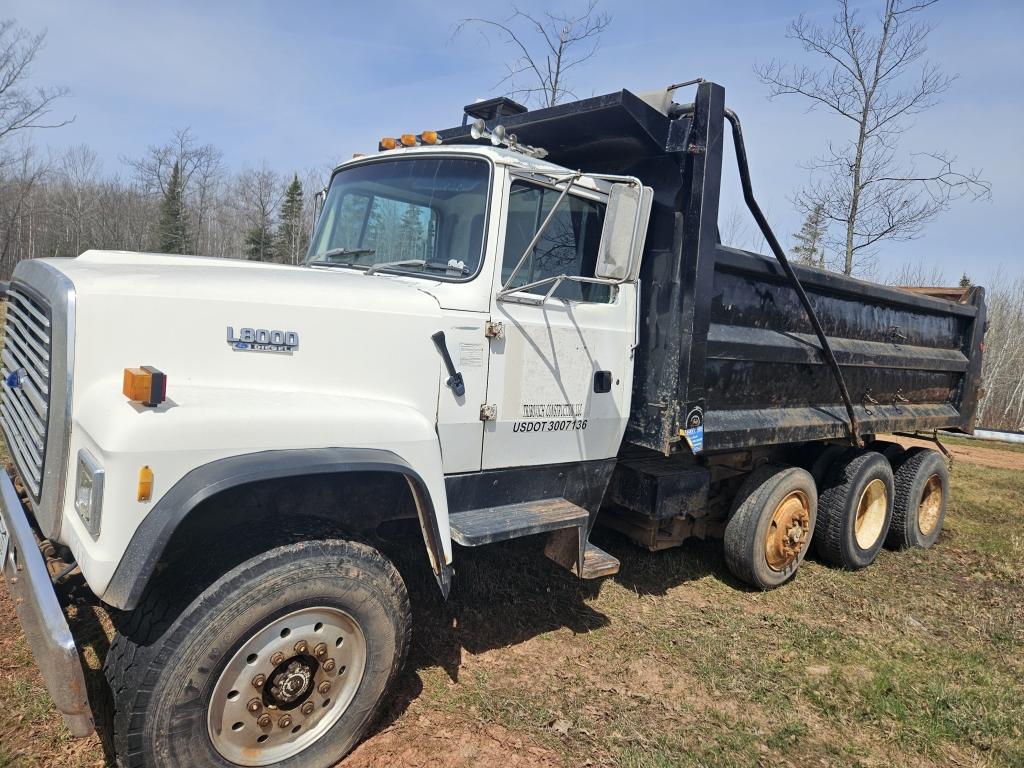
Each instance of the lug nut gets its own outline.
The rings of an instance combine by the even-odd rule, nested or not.
[[[323,662],[323,669],[327,672],[331,672],[335,669],[336,663],[334,659],[328,659]]]
[[[288,728],[292,723],[292,718],[288,715],[283,715],[278,722],[278,726],[281,728]]]
[[[269,714],[264,713],[259,719],[258,717],[257,723],[260,727],[265,729],[270,728],[272,724],[272,720]]]
[[[316,706],[310,701],[306,701],[301,707],[301,711],[304,715],[308,716],[312,714]]]
[[[252,683],[253,687],[259,689],[263,687],[266,681],[266,678],[263,674],[259,674],[253,678]]]
[[[319,659],[323,659],[327,654],[327,646],[323,643],[319,643],[314,650],[314,655]]]
[[[262,702],[258,699],[254,698],[248,703],[247,708],[249,712],[253,714],[257,714],[262,708]]]
[[[276,652],[271,658],[271,663],[276,666],[282,664],[285,658],[283,652]]]
[[[318,690],[320,694],[325,695],[330,691],[331,685],[329,681],[324,681],[318,686]]]
[[[295,652],[299,654],[303,654],[307,653],[308,645],[306,641],[301,640],[295,644],[294,648]]]

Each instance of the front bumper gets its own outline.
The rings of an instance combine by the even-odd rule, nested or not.
[[[0,566],[26,637],[54,704],[63,715],[68,728],[74,736],[86,736],[93,732],[94,724],[82,668],[75,643],[23,505],[8,474],[0,470],[0,557],[4,558]]]

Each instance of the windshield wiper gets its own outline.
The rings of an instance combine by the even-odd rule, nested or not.
[[[441,262],[426,262],[423,266],[429,269],[434,269],[444,271],[457,271],[463,276],[471,274],[471,270],[463,264],[453,264]]]
[[[442,262],[429,262],[419,259],[381,263],[374,265],[367,270],[366,274],[370,275],[385,269],[405,267],[422,267],[426,269],[431,269],[443,271],[457,271],[464,276],[472,273],[469,269],[463,265],[454,265]]]
[[[341,262],[332,262],[331,258],[337,256],[355,256],[355,257],[375,254],[377,250],[369,248],[354,248],[338,247],[326,250],[323,254],[318,254],[318,258],[314,261],[309,263],[320,264],[337,264],[341,265]],[[347,264],[349,267],[353,264]]]
[[[373,265],[366,270],[366,275],[371,275],[381,270],[389,268],[406,267],[416,267],[425,265],[424,260],[417,260],[402,260],[390,262],[386,262]]]

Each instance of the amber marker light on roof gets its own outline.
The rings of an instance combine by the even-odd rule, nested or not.
[[[417,145],[417,137],[413,134],[402,134],[400,138],[401,144],[406,147],[412,147]]]
[[[428,145],[433,145],[440,144],[441,140],[437,132],[438,131],[425,131],[419,136],[421,143]]]
[[[125,368],[123,379],[123,394],[131,401],[140,403],[148,407],[155,407],[166,400],[166,377],[164,373],[151,366],[144,366],[137,368]]]
[[[380,139],[379,145],[379,149],[384,150],[389,150],[397,148],[398,143],[396,139],[392,137],[385,137]]]

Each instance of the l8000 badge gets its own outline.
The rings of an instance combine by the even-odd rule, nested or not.
[[[259,328],[241,328],[236,336],[233,327],[227,326],[227,342],[233,349],[243,351],[278,352],[290,353],[297,349],[299,342],[298,332],[290,331],[271,330]]]

